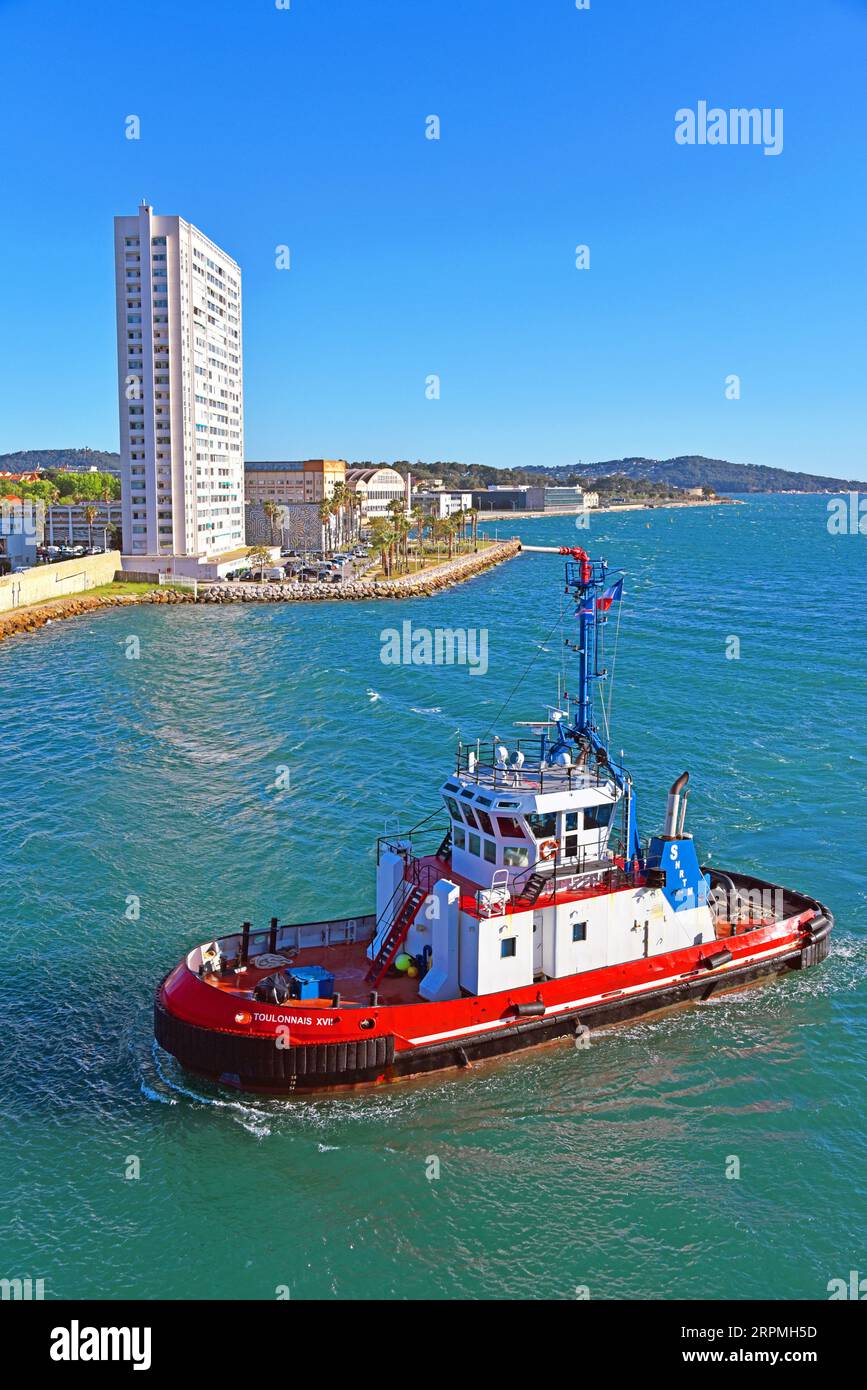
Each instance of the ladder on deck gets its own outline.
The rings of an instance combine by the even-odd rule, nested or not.
[[[396,913],[379,949],[368,969],[366,978],[376,990],[395,959],[423,903],[428,895],[428,889],[423,887],[418,883],[414,883],[404,901]]]
[[[451,852],[451,827],[446,832],[439,847],[436,852],[436,858],[444,861],[447,860]]]
[[[535,904],[546,885],[550,882],[549,878],[538,873],[534,872],[527,878],[526,883],[521,893],[521,897],[531,904]]]

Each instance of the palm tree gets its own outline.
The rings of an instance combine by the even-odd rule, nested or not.
[[[330,548],[328,544],[328,533],[330,533],[332,514],[332,507],[331,500],[327,498],[323,498],[319,505],[319,515],[322,531],[322,546],[323,554]]]
[[[404,500],[395,498],[387,505],[392,521],[391,528],[393,534],[392,547],[393,554],[403,535],[402,525],[405,520],[406,512]]]
[[[342,549],[344,538],[344,528],[345,510],[349,505],[350,494],[344,482],[338,482],[334,486],[331,498],[331,513],[337,517],[338,528],[338,545]]]
[[[370,524],[371,545],[380,552],[381,565],[385,576],[390,576],[391,570],[391,550],[394,540],[394,531],[386,517],[376,517]]]
[[[263,510],[266,520],[268,521],[271,541],[272,545],[275,544],[274,537],[275,526],[281,515],[281,510],[277,503],[272,499],[268,499],[263,504]]]
[[[402,554],[402,565],[404,572],[408,572],[409,567],[408,546],[408,538],[412,528],[411,519],[404,512],[396,520],[394,529],[396,541]]]
[[[430,524],[431,533],[437,548],[437,560],[439,561],[440,541],[450,535],[450,518],[444,517],[434,517]]]
[[[427,519],[426,515],[421,507],[416,506],[412,511],[411,516],[412,521],[416,528],[417,532],[419,555],[419,563],[423,565],[423,537]]]
[[[454,546],[456,533],[461,529],[461,520],[459,515],[454,515],[444,519],[445,523],[445,532],[448,542],[448,557],[450,561],[454,556]]]
[[[466,514],[470,520],[472,541],[474,552],[478,553],[478,526],[479,512],[477,508],[473,506],[468,509]]]
[[[89,536],[89,548],[93,549],[93,526],[98,514],[98,509],[92,502],[85,507],[85,518],[88,526]]]
[[[348,503],[350,511],[350,520],[352,533],[356,541],[360,539],[361,533],[361,526],[362,504],[360,494],[348,488]]]

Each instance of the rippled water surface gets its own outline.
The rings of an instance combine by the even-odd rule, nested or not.
[[[506,731],[510,718],[537,718],[556,691],[560,561],[531,553],[431,600],[386,604],[116,610],[59,624],[0,645],[4,821],[1,899],[4,938],[0,1275],[44,1278],[49,1296],[271,1298],[282,1284],[296,1297],[571,1297],[581,1284],[595,1297],[826,1297],[827,1280],[867,1267],[865,1166],[867,898],[865,538],[828,535],[824,497],[754,498],[746,506],[599,517],[587,533],[556,517],[497,525],[538,544],[582,543],[630,572],[615,674],[613,736],[637,779],[642,832],[658,827],[669,783],[687,766],[693,780],[688,819],[704,857],[804,889],[828,902],[838,918],[831,958],[820,968],[641,1025],[599,1034],[586,1052],[559,1045],[450,1076],[332,1100],[241,1100],[189,1077],[152,1045],[150,1009],[154,985],[189,945],[247,919],[305,919],[367,910],[372,902],[373,840],[398,809],[408,825],[430,812],[455,739]],[[487,628],[490,671],[383,666],[379,633],[408,617],[415,625]],[[139,636],[141,659],[126,659],[127,636]],[[740,660],[725,659],[729,638],[740,638]],[[142,1176],[124,1177],[134,1155]]]

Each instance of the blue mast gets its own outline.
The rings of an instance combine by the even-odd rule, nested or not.
[[[606,624],[604,595],[609,572],[605,560],[593,561],[582,548],[561,548],[561,554],[567,555],[565,582],[566,592],[576,600],[576,614],[578,618],[578,644],[566,643],[578,656],[578,692],[575,698],[568,696],[569,722],[566,728],[558,721],[559,739],[551,751],[568,746],[570,740],[584,748],[602,766],[606,768],[626,799],[626,828],[624,852],[628,863],[641,856],[632,779],[624,767],[611,761],[608,747],[594,717],[594,689],[608,677],[603,663],[604,629]]]

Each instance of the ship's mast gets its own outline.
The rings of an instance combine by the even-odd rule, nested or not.
[[[607,770],[624,795],[624,851],[628,863],[640,854],[632,779],[625,767],[610,760],[606,730],[604,734],[596,723],[594,707],[595,687],[608,678],[604,662],[604,630],[607,620],[605,614],[612,601],[608,566],[604,560],[593,561],[582,548],[561,548],[560,553],[567,556],[565,580],[566,592],[575,599],[578,622],[578,643],[566,642],[578,657],[578,697],[568,696],[566,702],[569,711],[567,727],[558,720],[559,747],[567,746],[570,740],[578,743]]]
[[[562,549],[560,553],[569,556],[565,568],[566,592],[575,599],[578,622],[578,643],[566,643],[578,655],[578,696],[569,700],[571,717],[569,731],[574,736],[608,758],[607,744],[596,723],[594,713],[594,687],[608,677],[603,662],[603,632],[605,621],[601,605],[608,574],[607,564],[604,560],[592,561],[585,551],[579,548]]]

